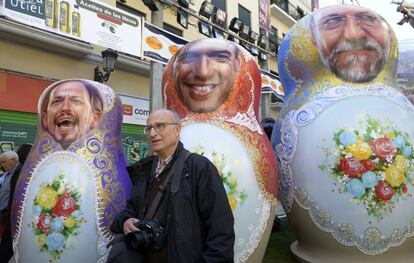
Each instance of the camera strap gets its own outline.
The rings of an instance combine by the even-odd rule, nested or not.
[[[166,190],[168,182],[176,170],[177,170],[178,173],[181,173],[183,168],[184,163],[188,157],[191,153],[187,150],[183,148],[183,153],[178,156],[178,157],[172,165],[162,183],[159,185],[158,190],[155,196],[153,201],[150,205],[148,209],[145,214],[145,219],[153,219],[158,209],[161,200]]]

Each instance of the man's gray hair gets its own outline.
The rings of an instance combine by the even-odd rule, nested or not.
[[[178,124],[180,123],[181,119],[177,112],[167,109],[158,109],[151,112],[151,114],[155,112],[161,112],[168,113],[172,115],[173,115],[174,119],[174,122]]]
[[[5,152],[4,152],[0,154],[0,158],[4,158],[5,157],[7,159],[11,160],[15,160],[17,163],[19,160],[18,154],[14,151],[7,151]]]
[[[177,112],[173,111],[170,112],[174,115],[175,123],[178,123],[176,124],[180,123],[181,119]]]

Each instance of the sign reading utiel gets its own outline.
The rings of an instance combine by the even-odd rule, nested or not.
[[[141,56],[141,46],[142,18],[127,13],[123,11],[109,6],[103,3],[88,1],[90,0],[5,0],[0,2],[0,15],[27,25],[68,37],[92,43],[136,56]]]

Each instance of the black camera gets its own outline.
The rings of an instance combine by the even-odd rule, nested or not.
[[[166,231],[161,225],[159,221],[155,219],[150,220],[142,220],[135,224],[136,227],[140,229],[140,231],[131,232],[126,235],[126,242],[129,247],[133,250],[137,250],[141,251],[148,248],[155,250],[159,250],[164,247],[167,239]]]

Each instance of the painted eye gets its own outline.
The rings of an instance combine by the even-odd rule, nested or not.
[[[378,21],[376,17],[369,15],[364,14],[364,15],[357,16],[357,17],[362,24],[366,26],[370,26],[371,27],[376,26],[378,25]]]
[[[322,24],[322,28],[326,30],[332,30],[337,28],[343,25],[346,20],[346,17],[342,16],[334,16],[326,19]]]

